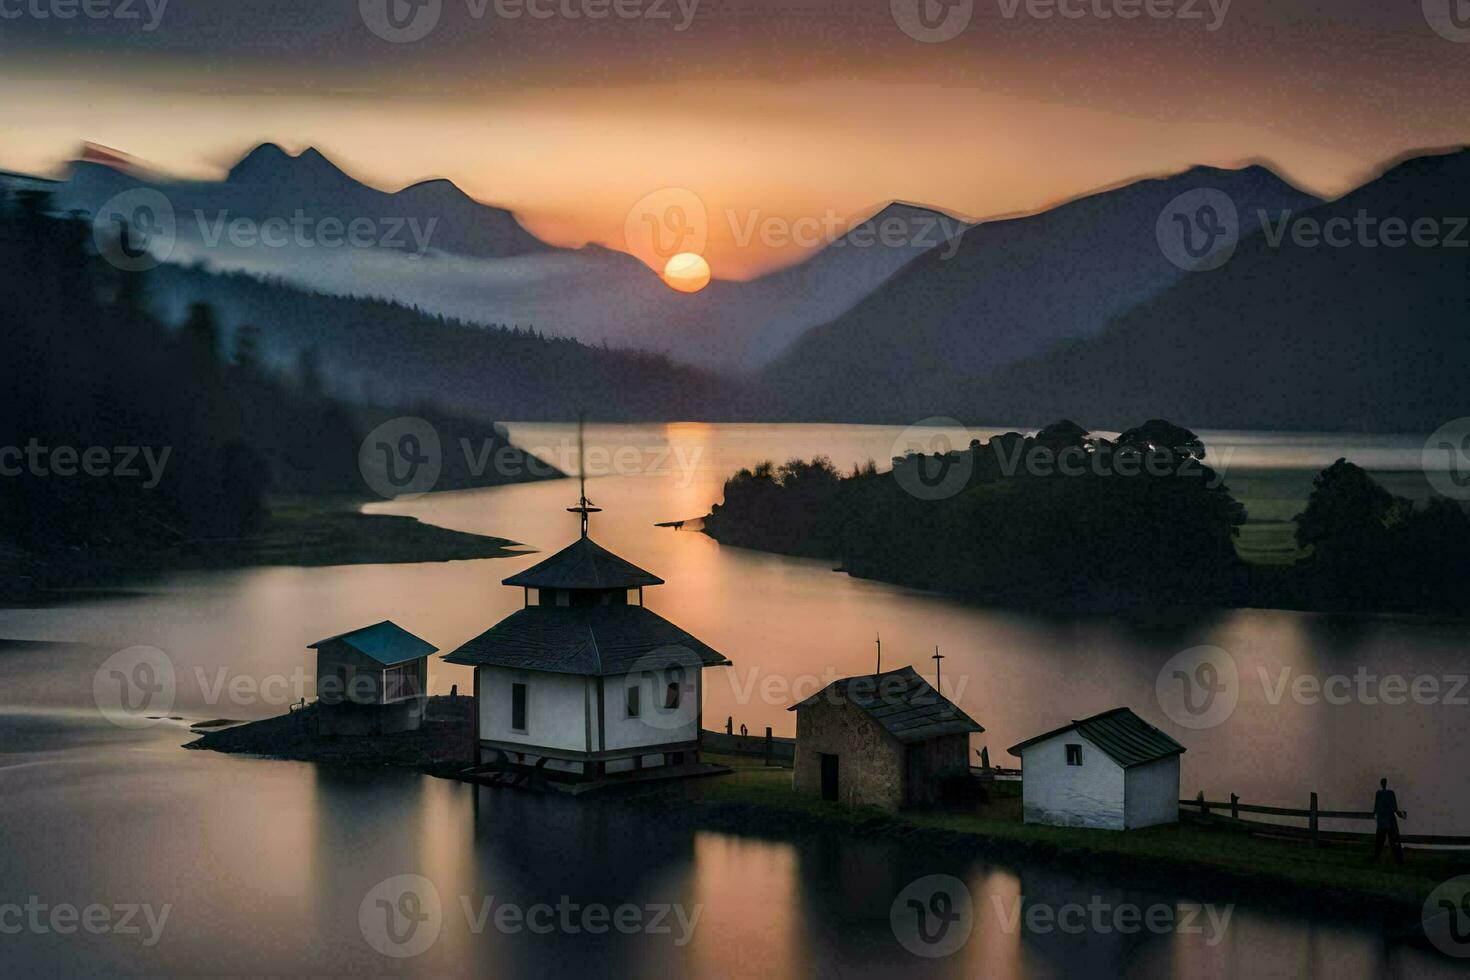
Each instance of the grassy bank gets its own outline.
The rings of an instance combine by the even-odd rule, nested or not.
[[[602,800],[652,809],[661,821],[675,821],[690,827],[772,838],[843,835],[888,838],[958,854],[1020,865],[1040,862],[1108,877],[1121,885],[1281,907],[1329,909],[1341,915],[1412,927],[1428,894],[1442,881],[1470,871],[1470,853],[1410,849],[1403,869],[1384,859],[1375,865],[1365,845],[1312,846],[1305,842],[1253,837],[1248,831],[1186,822],[1126,832],[1030,825],[1022,821],[1018,783],[994,783],[988,800],[960,809],[912,810],[894,814],[876,808],[844,806],[794,792],[791,769],[766,767],[751,758],[703,753],[702,761],[727,765],[734,771],[719,777],[627,789]],[[189,748],[337,765],[405,767],[445,777],[470,764],[471,698],[431,697],[426,727],[417,733],[359,738],[323,738],[316,736],[312,709],[201,735]],[[605,805],[591,800],[578,805]]]
[[[1186,822],[1126,832],[1040,826],[1022,823],[1017,785],[998,784],[992,800],[968,810],[915,810],[894,814],[871,807],[850,807],[796,794],[791,787],[791,771],[721,759],[728,764],[744,766],[729,775],[692,786],[681,816],[695,825],[730,831],[787,836],[796,833],[844,833],[900,839],[912,844],[960,850],[1004,861],[1044,861],[1105,874],[1133,885],[1294,907],[1330,908],[1346,915],[1378,918],[1412,927],[1428,894],[1444,880],[1470,871],[1470,854],[1410,850],[1403,868],[1394,867],[1386,856],[1376,865],[1364,845],[1315,847],[1303,842],[1259,838],[1246,832]]]

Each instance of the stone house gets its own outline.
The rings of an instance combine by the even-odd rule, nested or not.
[[[985,730],[908,666],[895,671],[841,679],[789,709],[797,713],[797,732],[793,781],[797,792],[854,805],[874,805],[888,810],[940,803],[944,776],[969,771],[969,735]]]

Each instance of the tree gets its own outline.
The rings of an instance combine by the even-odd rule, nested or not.
[[[252,377],[258,374],[261,366],[260,351],[260,329],[254,325],[246,324],[237,328],[234,339],[233,365],[242,376]]]
[[[1381,546],[1388,518],[1395,504],[1393,496],[1356,465],[1340,458],[1316,476],[1305,510],[1294,517],[1296,542],[1300,548],[1312,548],[1332,558],[1355,555]]]

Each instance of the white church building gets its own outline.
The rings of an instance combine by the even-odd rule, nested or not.
[[[1180,757],[1186,748],[1124,706],[1083,719],[1023,741],[1008,750],[1022,760],[1023,815],[1026,823],[1125,830],[1178,821]]]
[[[663,580],[599,546],[587,534],[587,514],[597,512],[584,496],[572,512],[582,514],[582,536],[566,548],[502,583],[524,590],[524,607],[444,657],[445,662],[474,668],[476,766],[573,782],[597,783],[614,776],[658,768],[696,766],[702,717],[702,669],[730,664],[723,655],[643,605],[644,589],[663,584]]]

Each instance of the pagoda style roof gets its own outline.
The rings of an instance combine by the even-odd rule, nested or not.
[[[386,666],[392,666],[425,657],[437,651],[437,648],[390,621],[383,621],[376,624],[323,639],[309,645],[307,649],[319,649],[330,643],[341,642],[358,652]]]
[[[941,694],[912,668],[906,667],[875,675],[861,675],[837,680],[822,690],[788,709],[794,711],[819,703],[851,703],[871,717],[900,743],[909,744],[944,735],[985,731],[982,727]]]
[[[1127,707],[1119,707],[1060,727],[1026,740],[1010,748],[1008,752],[1020,756],[1023,750],[1039,742],[1073,730],[1094,744],[1122,768],[1130,768],[1182,753],[1187,749],[1174,739],[1145,721]]]
[[[664,584],[662,579],[614,554],[586,537],[581,537],[570,545],[532,567],[503,580],[504,585],[521,587],[576,590],[606,590],[635,588]]]
[[[625,674],[642,669],[659,669],[677,664],[698,668],[730,664],[724,656],[687,632],[640,605],[586,605],[582,606],[534,606],[521,609],[444,657],[446,663],[474,666],[487,665],[581,675],[604,676]]]

